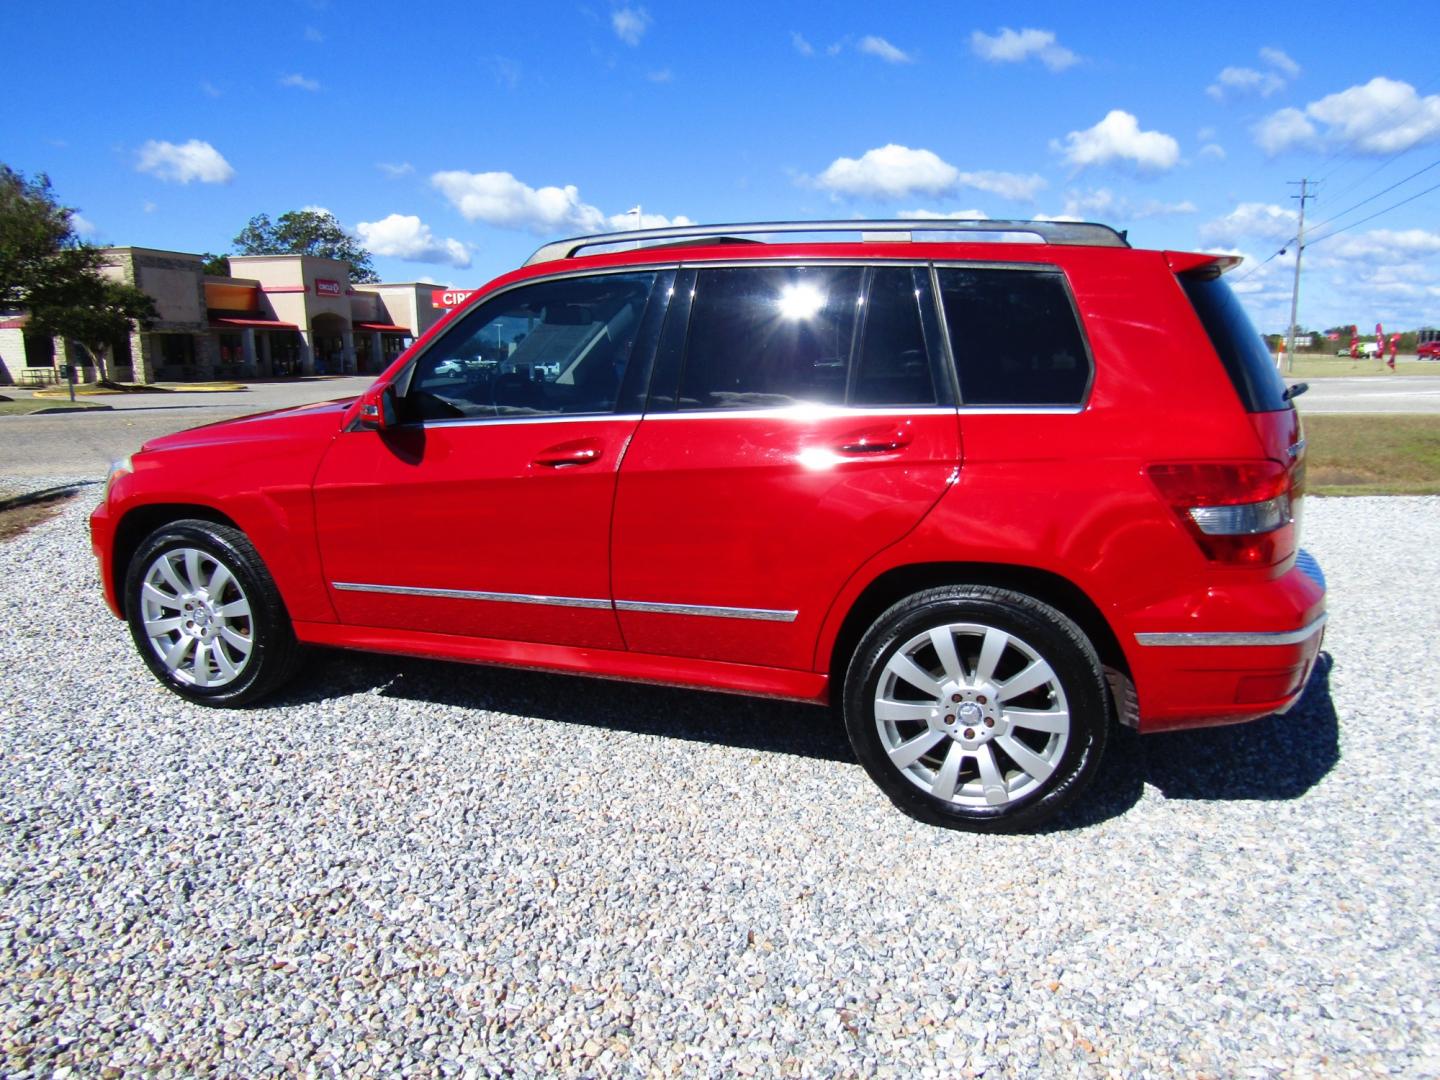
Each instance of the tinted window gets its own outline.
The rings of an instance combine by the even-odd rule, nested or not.
[[[684,409],[757,408],[812,402],[842,404],[845,400],[850,356],[860,293],[860,268],[763,267],[710,269],[698,271],[682,372],[679,408]]]
[[[934,383],[920,320],[915,273],[911,268],[881,268],[874,270],[864,311],[862,341],[854,390],[850,400],[854,405],[932,404],[936,402]]]
[[[943,308],[958,371],[962,404],[973,405],[1073,405],[1082,403],[1090,378],[1090,361],[1064,281],[1059,272],[981,268],[943,268],[938,271]]]
[[[419,359],[403,405],[409,419],[546,415],[613,412],[656,274],[640,273],[554,281],[519,287],[482,304]]]
[[[1277,411],[1294,407],[1285,397],[1286,387],[1266,346],[1228,285],[1217,275],[1185,274],[1180,280],[1246,409],[1251,412]]]

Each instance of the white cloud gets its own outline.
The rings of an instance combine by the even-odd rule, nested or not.
[[[71,224],[76,234],[83,237],[93,236],[97,230],[95,224],[88,219],[77,213],[72,213],[70,217]]]
[[[222,96],[223,92],[208,80],[203,80],[200,85],[201,90],[208,96],[214,98],[218,98]]]
[[[672,70],[667,68],[647,72],[646,78],[651,82],[658,84],[668,84],[672,82],[674,78]]]
[[[1360,234],[1337,236],[1333,243],[1324,244],[1325,255],[1346,260],[1357,259],[1375,260],[1379,264],[1397,264],[1408,258],[1425,257],[1440,254],[1440,234],[1417,228],[1405,230],[1373,230]],[[1433,280],[1435,274],[1434,269],[1427,271]]]
[[[142,205],[143,212],[147,214],[153,214],[158,208],[157,204],[151,201],[145,201]]]
[[[1256,93],[1263,97],[1268,97],[1284,88],[1286,83],[1282,77],[1272,72],[1261,72],[1251,68],[1235,67],[1226,67],[1220,71],[1214,84],[1207,87],[1206,94],[1217,100],[1224,100],[1228,93]]]
[[[472,173],[461,170],[436,172],[430,180],[467,220],[503,227],[525,229],[543,235],[564,231],[593,232],[602,230],[607,222],[605,216],[597,207],[581,202],[577,186],[531,188],[507,172]]]
[[[1301,70],[1300,65],[1287,55],[1284,51],[1274,47],[1264,47],[1259,50],[1259,54],[1264,61],[1281,72],[1288,78],[1292,79],[1298,76]]]
[[[1011,200],[1029,202],[1034,200],[1038,191],[1048,186],[1043,177],[1035,174],[1026,175],[995,171],[959,172],[956,181],[958,185],[998,195]]]
[[[1261,120],[1253,129],[1256,143],[1268,154],[1273,155],[1293,146],[1310,145],[1317,141],[1317,130],[1301,109],[1284,108]]]
[[[912,194],[941,195],[955,187],[960,178],[960,170],[928,150],[913,150],[906,146],[890,143],[872,150],[868,150],[858,158],[836,158],[816,180],[818,186],[842,195],[862,195],[877,198],[899,199]]]
[[[971,188],[1012,200],[1030,202],[1047,183],[1042,176],[989,170],[962,172],[928,149],[915,149],[895,144],[868,150],[859,159],[838,157],[813,183],[834,193],[855,197],[900,198],[915,194],[942,195],[952,193],[958,188]]]
[[[208,142],[192,139],[183,144],[175,144],[167,141],[149,140],[142,146],[138,154],[137,171],[151,174],[162,180],[188,184],[193,181],[205,183],[227,183],[234,177],[235,171],[225,158]]]
[[[1394,154],[1421,144],[1440,140],[1440,94],[1421,97],[1409,83],[1378,77],[1363,85],[1358,85],[1308,104],[1304,110],[1284,109],[1263,120],[1255,129],[1256,142],[1268,153],[1274,154],[1293,146],[1315,144],[1340,147],[1369,154]],[[1325,126],[1323,136],[1319,134],[1316,123]]]
[[[418,216],[393,213],[380,221],[358,223],[356,229],[366,248],[374,254],[414,262],[450,265],[462,269],[471,266],[470,253],[463,243],[454,239],[438,239]]]
[[[906,64],[914,62],[912,56],[894,45],[884,38],[876,35],[868,35],[861,39],[857,47],[860,52],[875,56],[889,63],[896,64]]]
[[[684,215],[677,215],[672,218],[662,214],[654,214],[626,212],[610,215],[608,220],[611,227],[617,230],[650,229],[696,225],[695,221]]]
[[[280,86],[300,89],[310,92],[319,92],[320,84],[317,80],[309,78],[298,73],[283,75],[278,81]]]
[[[651,24],[652,18],[644,7],[623,7],[614,11],[611,16],[611,24],[614,31],[621,41],[632,46],[638,46],[645,33]]]
[[[1248,202],[1240,204],[1228,214],[1202,225],[1198,232],[1204,243],[1237,245],[1258,240],[1286,244],[1294,237],[1298,226],[1298,212],[1281,206],[1256,202]]]
[[[989,216],[983,211],[976,209],[942,212],[938,212],[925,209],[918,209],[906,211],[900,211],[898,216],[903,219],[928,220],[988,220]]]
[[[1049,219],[1056,220],[1082,221],[1086,220],[1133,221],[1156,217],[1197,213],[1196,205],[1188,200],[1170,203],[1155,199],[1136,201],[1124,196],[1118,196],[1109,188],[1099,188],[1088,191],[1067,190],[1061,213]]]
[[[408,162],[394,163],[378,162],[376,166],[387,178],[395,179],[414,173],[414,166]]]
[[[1052,71],[1061,71],[1077,63],[1080,58],[1072,51],[1058,44],[1053,31],[1029,28],[1016,31],[1007,27],[992,37],[978,30],[971,33],[971,48],[976,55],[995,63],[1022,62],[1034,56]]]
[[[1289,81],[1297,76],[1302,68],[1279,48],[1265,47],[1259,50],[1259,56],[1272,70],[1262,71],[1247,67],[1231,66],[1222,69],[1215,82],[1206,89],[1207,94],[1219,102],[1236,95],[1257,94],[1262,97],[1269,97],[1285,88]]]
[[[792,44],[796,51],[802,55],[808,57],[813,56],[815,51],[813,45],[802,35],[798,32],[792,32],[791,36]]]
[[[1063,147],[1056,141],[1052,141],[1052,149],[1062,153],[1066,161],[1077,169],[1114,162],[1130,162],[1144,170],[1169,170],[1179,161],[1179,145],[1172,136],[1158,131],[1141,131],[1136,116],[1118,109],[1108,113],[1104,119],[1089,129],[1067,133]]]
[[[1198,155],[1203,158],[1209,158],[1222,161],[1227,158],[1227,154],[1223,147],[1215,143],[1208,143],[1201,147]]]

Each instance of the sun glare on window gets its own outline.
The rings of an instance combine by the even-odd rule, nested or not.
[[[788,284],[783,287],[777,302],[779,311],[783,318],[797,320],[806,320],[812,318],[824,307],[826,300],[825,294],[815,285],[811,283],[801,282]]]

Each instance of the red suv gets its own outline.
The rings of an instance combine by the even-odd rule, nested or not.
[[[1031,828],[1068,803],[1094,774],[1114,721],[1148,732],[1253,719],[1293,705],[1319,651],[1325,617],[1320,568],[1297,548],[1305,449],[1298,417],[1265,347],[1222,278],[1233,257],[1136,250],[1107,226],[1047,222],[776,222],[583,237],[546,246],[429,331],[359,398],[284,410],[157,438],[114,470],[91,527],[108,602],[161,682],[193,702],[236,706],[272,691],[295,670],[301,645],[316,644],[655,682],[840,706],[858,759],[900,809],[930,823],[995,832]]]

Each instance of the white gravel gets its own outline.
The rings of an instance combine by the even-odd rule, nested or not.
[[[1120,741],[1090,798],[1063,826],[1036,837],[978,837],[932,830],[899,815],[866,779],[827,712],[773,703],[381,657],[317,654],[286,697],[248,712],[195,709],[157,687],[101,601],[84,526],[93,487],[54,520],[0,548],[0,1065],[7,1076],[378,1075],[1417,1076],[1440,1074],[1440,891],[1436,887],[1440,762],[1439,498],[1308,500],[1306,541],[1331,578],[1330,668],[1320,671],[1297,711],[1244,727]]]

